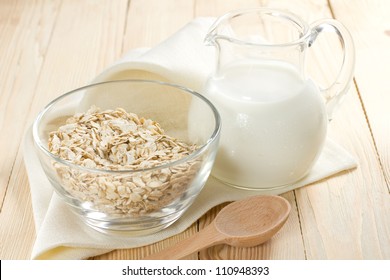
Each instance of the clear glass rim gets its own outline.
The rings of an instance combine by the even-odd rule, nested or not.
[[[221,126],[221,119],[219,113],[214,105],[209,100],[199,93],[186,87],[166,82],[156,80],[136,79],[125,79],[123,80],[108,81],[90,84],[67,92],[54,99],[44,107],[33,122],[32,131],[34,142],[39,149],[55,161],[72,168],[87,172],[96,173],[114,174],[121,175],[128,173],[133,174],[141,172],[152,171],[172,167],[184,163],[197,157],[209,148],[208,147],[214,143],[220,134]],[[94,87],[96,87],[107,84],[118,84],[120,83],[135,83],[154,84],[171,87],[184,91],[200,99],[207,104],[213,113],[215,120],[215,126],[213,131],[207,142],[198,148],[189,155],[178,160],[148,168],[132,169],[110,170],[84,167],[63,159],[51,153],[45,146],[39,136],[38,129],[41,120],[47,112],[61,100],[79,91]]]
[[[237,44],[267,47],[287,47],[301,44],[305,42],[310,36],[310,28],[308,23],[307,23],[294,13],[280,9],[270,8],[266,8],[262,7],[260,8],[253,8],[241,9],[235,10],[225,14],[217,19],[211,27],[206,37],[205,41],[209,43],[216,39],[223,39]],[[236,38],[223,35],[213,34],[222,22],[230,20],[236,17],[241,16],[247,14],[252,14],[257,13],[264,14],[276,17],[282,18],[291,22],[300,27],[302,34],[298,39],[283,43],[270,43],[270,44],[254,42],[250,42],[242,40]]]

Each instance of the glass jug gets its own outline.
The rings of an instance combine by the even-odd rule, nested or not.
[[[262,189],[279,188],[292,184],[307,175],[319,156],[325,141],[328,122],[331,118],[333,110],[347,91],[352,80],[354,65],[354,48],[352,38],[344,26],[337,21],[328,19],[322,20],[309,25],[295,15],[285,11],[263,8],[229,12],[216,20],[205,39],[206,44],[216,47],[216,69],[207,81],[203,93],[217,108],[222,118],[222,127],[220,145],[212,173],[214,177],[232,186],[249,189]],[[305,64],[306,50],[311,48],[320,32],[333,32],[339,37],[343,51],[343,60],[341,68],[335,81],[328,88],[322,89],[307,75]]]

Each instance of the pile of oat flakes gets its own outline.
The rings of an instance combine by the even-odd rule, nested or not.
[[[62,159],[83,167],[104,170],[103,172],[91,172],[86,169],[73,167],[56,162],[55,167],[62,184],[71,195],[80,200],[89,202],[96,208],[107,213],[142,215],[161,208],[171,202],[182,194],[199,169],[199,161],[193,160],[169,167],[136,172],[137,170],[159,166],[172,162],[187,156],[196,149],[196,145],[189,145],[165,134],[159,124],[149,119],[141,118],[120,108],[113,110],[101,110],[94,106],[84,113],[78,113],[66,120],[66,124],[50,133],[48,144],[49,151]],[[123,172],[109,172],[122,170]]]

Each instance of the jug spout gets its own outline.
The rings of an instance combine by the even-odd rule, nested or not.
[[[217,31],[219,23],[218,24],[219,20],[217,20],[210,28],[204,39],[204,44],[207,46],[216,46],[217,42],[217,38],[218,34]]]
[[[234,33],[231,24],[231,19],[235,17],[234,16],[236,12],[232,11],[232,12],[226,14],[216,19],[212,25],[210,27],[204,39],[204,41],[205,45],[210,46],[214,46],[218,45],[218,43],[219,39],[223,39],[229,41],[231,41],[234,37]]]
[[[215,38],[214,34],[210,33],[208,33],[204,39],[204,44],[207,46],[214,46],[216,45]]]

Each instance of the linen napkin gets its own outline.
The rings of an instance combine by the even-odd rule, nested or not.
[[[30,185],[37,237],[32,252],[31,259],[83,259],[105,253],[119,248],[134,248],[160,241],[183,231],[210,209],[220,203],[242,199],[249,196],[261,194],[272,194],[277,195],[309,184],[336,174],[342,171],[356,167],[357,163],[352,156],[337,144],[328,139],[319,159],[309,174],[303,179],[295,184],[282,189],[276,189],[265,191],[249,191],[233,188],[223,184],[210,176],[202,191],[193,204],[178,221],[166,229],[152,235],[133,237],[114,237],[103,234],[88,227],[64,204],[53,190],[40,165],[39,159],[35,153],[31,129],[26,132],[24,140],[24,158]],[[97,76],[93,82],[131,78],[157,79],[174,83],[199,91],[213,67],[214,57],[213,48],[203,46],[203,39],[214,18],[199,18],[190,22],[165,41],[153,48],[132,50],[119,61]]]

